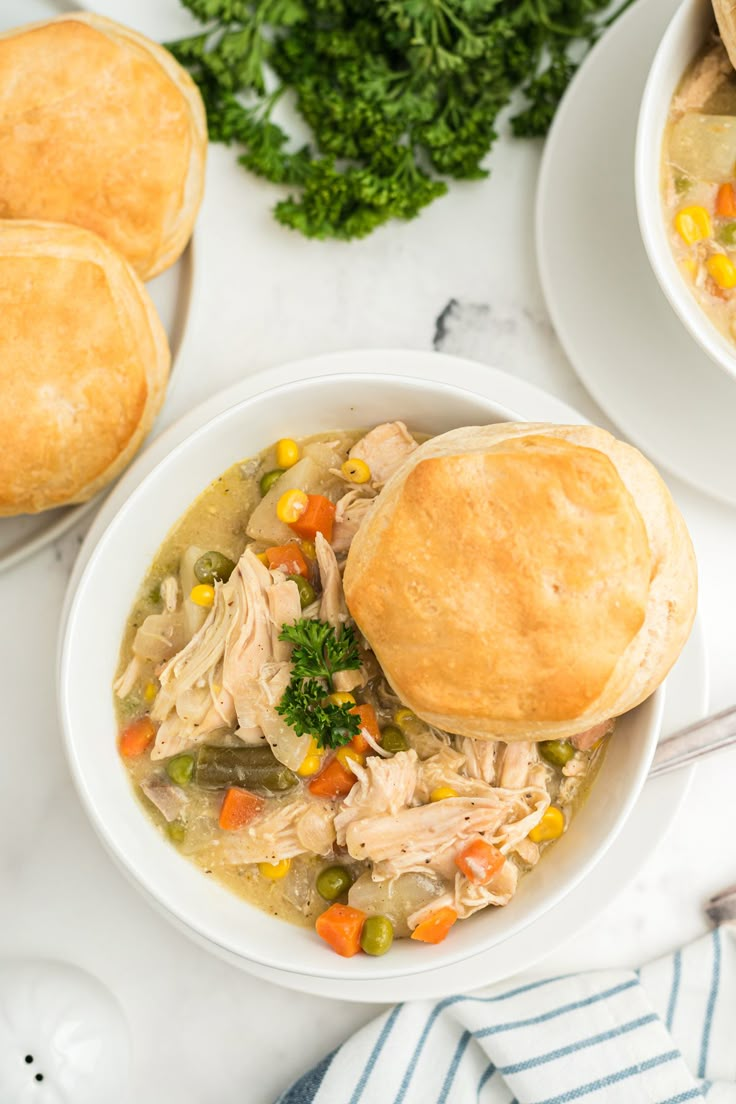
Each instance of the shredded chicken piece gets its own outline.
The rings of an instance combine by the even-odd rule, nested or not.
[[[560,785],[557,797],[558,804],[564,806],[573,803],[583,783],[589,767],[591,756],[590,751],[580,750],[562,767],[563,779]]]
[[[245,734],[261,728],[280,760],[293,769],[300,765],[308,746],[276,713],[275,707],[289,680],[289,662],[276,660],[276,649],[281,657],[283,643],[276,640],[284,622],[277,619],[298,616],[298,591],[295,584],[268,570],[247,548],[226,584],[216,584],[214,603],[205,623],[184,648],[165,666],[160,675],[161,688],[152,709],[152,718],[160,723],[152,758],[165,758],[202,743],[214,730],[238,724]]]
[[[587,750],[591,748],[606,736],[613,730],[615,723],[615,719],[609,719],[582,732],[575,735],[570,738],[572,744],[578,750]]]
[[[525,741],[516,741],[501,746],[500,763],[497,769],[497,777],[498,785],[504,788],[519,789],[527,784],[532,767],[539,762],[536,744]]]
[[[449,786],[461,796],[488,796],[494,792],[494,787],[476,777],[471,777],[466,773],[462,773],[466,765],[466,756],[448,744],[442,746],[435,754],[423,760],[420,765],[416,797],[423,802],[428,802],[431,792],[440,787]]]
[[[115,682],[113,688],[118,698],[123,699],[131,693],[141,673],[141,663],[138,657],[133,655],[124,671]]]
[[[356,487],[351,489],[337,502],[331,544],[336,553],[347,552],[356,533],[371,511],[375,501],[375,492],[373,488]]]
[[[538,845],[527,837],[518,841],[515,846],[511,849],[519,858],[524,863],[529,866],[534,866],[538,862],[540,855],[540,850]]]
[[[350,458],[362,459],[368,466],[371,473],[371,484],[375,487],[381,487],[418,446],[402,421],[380,424],[370,431],[353,446],[349,453]]]
[[[301,618],[302,614],[299,593],[296,583],[290,580],[284,580],[281,572],[273,572],[274,585],[266,592],[272,629],[272,649],[273,657],[276,662],[288,661],[291,654],[291,644],[279,639],[280,634],[284,625],[291,625]]]
[[[145,796],[161,813],[168,823],[174,822],[188,805],[189,800],[184,790],[162,774],[153,776],[143,781],[140,787]]]
[[[340,569],[333,548],[320,532],[316,534],[315,546],[322,590],[319,615],[322,620],[329,622],[338,635],[349,616],[344,596]],[[335,691],[348,692],[366,683],[365,671],[361,668],[356,670],[339,671],[333,677]]]
[[[465,765],[467,773],[472,777],[492,785],[494,784],[496,775],[496,762],[499,754],[504,745],[495,740],[483,740],[466,737],[462,737],[459,742],[459,749],[465,757]]]
[[[678,114],[684,114],[690,111],[701,111],[706,102],[724,80],[732,74],[733,68],[723,44],[716,38],[713,48],[703,55],[693,69],[672,102],[672,111]]]
[[[358,780],[344,800],[335,819],[336,838],[340,845],[345,846],[347,827],[356,820],[368,816],[393,815],[411,803],[417,780],[417,757],[415,751],[398,752],[390,760],[371,755],[363,768],[353,760],[350,765]]]
[[[454,872],[454,857],[459,848],[473,836],[481,834],[501,850],[507,851],[520,839],[526,836],[539,820],[550,802],[546,789],[537,788],[524,791],[495,790],[483,797],[458,797],[402,810],[392,815],[374,816],[357,819],[347,826],[346,842],[349,853],[355,858],[374,862],[373,877],[377,881],[395,877],[403,873],[431,868],[445,876]]]
[[[322,595],[320,605],[320,618],[330,623],[338,634],[349,617],[345,602],[339,566],[333,549],[322,533],[317,533],[315,540],[315,547],[322,589]]]
[[[176,578],[172,574],[163,580],[160,586],[160,592],[165,611],[171,613],[176,609],[178,601],[179,586]]]
[[[408,926],[412,930],[439,909],[445,907],[455,908],[459,919],[465,919],[476,912],[490,905],[498,907],[507,904],[516,891],[519,873],[515,864],[508,859],[494,877],[485,885],[477,885],[471,882],[462,873],[456,875],[453,890],[431,901],[425,906],[408,917]]]
[[[223,857],[226,862],[233,865],[267,862],[274,863],[308,852],[324,855],[330,854],[335,837],[333,821],[334,817],[333,803],[299,799],[279,801],[276,807],[238,832],[229,834],[223,845]]]

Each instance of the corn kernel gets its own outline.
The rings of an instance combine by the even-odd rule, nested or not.
[[[300,454],[299,446],[295,440],[286,438],[278,440],[275,451],[277,468],[287,469],[293,466],[299,460]]]
[[[297,769],[296,773],[302,777],[309,777],[319,772],[322,762],[322,756],[308,754]]]
[[[457,791],[453,788],[449,786],[442,786],[433,790],[430,794],[430,802],[436,802],[457,797],[458,795]]]
[[[328,701],[333,704],[338,706],[346,704],[350,704],[352,705],[356,704],[354,696],[350,693],[346,692],[333,692],[328,697]]]
[[[348,746],[339,749],[336,753],[336,758],[345,769],[351,770],[349,763],[351,760],[356,762],[362,767],[365,763],[365,755]]]
[[[144,700],[149,703],[156,697],[157,692],[157,688],[154,682],[149,681],[146,686],[144,692]]]
[[[341,466],[341,472],[345,479],[355,484],[365,484],[370,480],[371,476],[369,465],[359,458],[350,459],[349,457]]]
[[[680,262],[680,266],[682,271],[692,278],[696,276],[698,267],[697,263],[693,258],[687,257]]]
[[[712,237],[713,232],[711,219],[709,213],[703,206],[693,205],[681,209],[676,215],[674,221],[675,228],[684,242],[688,244],[692,244],[703,239]]]
[[[302,539],[301,544],[301,550],[305,557],[314,560],[316,557],[316,550],[314,542]]]
[[[706,263],[707,270],[719,288],[726,290],[736,287],[736,266],[725,254],[715,253],[709,257]]]
[[[276,508],[277,517],[286,524],[291,524],[296,521],[306,509],[308,505],[308,497],[305,492],[298,489],[292,489],[287,491],[279,498]]]
[[[199,606],[207,608],[213,605],[215,595],[215,591],[213,586],[206,584],[198,584],[191,589],[190,596],[190,600]]]
[[[536,843],[548,842],[558,838],[563,834],[565,827],[565,818],[561,810],[555,806],[550,806],[545,812],[539,822],[529,833],[529,839]]]
[[[291,864],[291,860],[287,858],[275,863],[262,862],[258,864],[260,875],[269,880],[279,880],[283,878],[288,874]]]
[[[269,566],[269,562],[268,557],[265,552],[255,554],[257,559],[266,566]]]

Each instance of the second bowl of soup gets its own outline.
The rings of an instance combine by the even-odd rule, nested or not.
[[[656,53],[643,95],[637,134],[635,176],[638,216],[643,240],[653,270],[667,298],[685,326],[713,360],[731,374],[736,374],[736,74],[720,39],[709,0],[684,0],[672,19]]]

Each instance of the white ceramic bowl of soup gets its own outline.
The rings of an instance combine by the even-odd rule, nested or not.
[[[589,797],[565,833],[521,883],[509,906],[490,908],[455,926],[442,945],[430,946],[406,940],[396,941],[386,956],[340,958],[308,928],[301,928],[266,914],[209,877],[167,841],[140,805],[116,748],[117,727],[112,688],[125,624],[143,578],[171,527],[212,480],[235,463],[257,453],[284,435],[300,437],[332,430],[367,427],[389,419],[402,418],[412,430],[434,435],[461,426],[521,419],[487,399],[454,386],[391,375],[353,374],[301,380],[254,396],[221,413],[178,445],[144,478],[107,527],[91,553],[70,605],[60,654],[59,681],[60,710],[71,769],[83,803],[101,839],[132,881],[174,922],[210,948],[247,968],[249,960],[295,974],[348,979],[385,978],[418,973],[458,961],[498,944],[538,918],[580,882],[602,856],[626,820],[646,778],[659,733],[663,703],[663,689],[620,720]]]
[[[670,245],[661,188],[663,144],[671,101],[688,68],[704,45],[715,23],[709,0],[683,0],[670,22],[662,38],[651,66],[641,103],[636,139],[635,162],[635,190],[640,231],[652,269],[667,299],[686,328],[707,354],[729,374],[736,376],[736,344],[721,332],[697,301],[679,269]],[[653,355],[656,355],[656,341],[652,341]]]

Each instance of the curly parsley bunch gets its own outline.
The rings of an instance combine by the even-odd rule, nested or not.
[[[593,42],[602,25],[596,17],[610,0],[181,0],[206,27],[201,34],[168,45],[199,85],[206,106],[211,139],[244,147],[239,161],[249,170],[273,182],[293,187],[293,194],[275,205],[276,219],[312,238],[360,239],[391,218],[410,219],[447,190],[446,178],[475,179],[488,175],[482,163],[496,138],[496,117],[519,89],[525,104],[511,121],[515,134],[529,136],[545,134],[582,51]],[[286,89],[294,93],[298,110],[311,129],[311,144],[292,150],[287,133],[270,118],[275,104]],[[278,81],[274,91],[267,91],[266,70]]]

